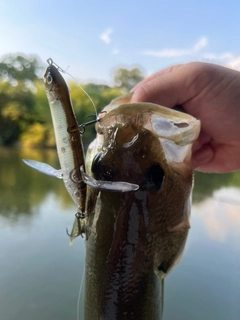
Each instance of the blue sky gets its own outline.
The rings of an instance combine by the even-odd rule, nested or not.
[[[112,1],[90,0],[86,1],[76,0],[63,1],[49,0],[1,0],[0,7],[0,56],[9,53],[21,52],[27,54],[37,54],[43,62],[50,57],[65,70],[69,65],[69,72],[83,82],[92,81],[110,83],[112,70],[120,66],[131,68],[137,66],[141,66],[147,75],[173,64],[194,61],[203,61],[217,63],[240,69],[240,1],[202,0],[203,1],[171,0],[166,1],[156,0],[139,1],[131,0]]]

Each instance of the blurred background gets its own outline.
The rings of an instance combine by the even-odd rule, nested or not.
[[[203,61],[217,63],[238,69],[240,65],[240,51],[238,38],[240,5],[235,1],[210,2],[206,1],[154,1],[140,2],[135,0],[118,2],[104,1],[53,1],[30,1],[26,0],[14,1],[2,0],[0,6],[0,26],[1,30],[0,53],[0,145],[7,146],[19,144],[25,147],[52,147],[54,143],[50,115],[42,81],[44,70],[47,65],[46,60],[50,57],[63,69],[68,71],[84,88],[92,98],[99,110],[114,98],[128,91],[143,78],[161,69],[177,63],[185,63],[191,61]],[[66,76],[69,83],[73,103],[79,122],[85,121],[85,116],[95,112],[89,100],[70,77]],[[87,144],[94,136],[94,130],[88,130],[84,136]]]
[[[78,239],[69,247],[65,229],[71,227],[76,210],[61,181],[41,174],[25,166],[21,158],[32,158],[59,168],[51,119],[42,78],[49,57],[78,81],[66,75],[74,108],[79,124],[86,121],[86,116],[94,113],[92,105],[77,83],[81,84],[91,97],[99,111],[113,99],[127,92],[143,78],[161,69],[177,63],[186,63],[190,61],[205,61],[240,69],[239,19],[240,5],[237,1],[171,1],[151,0],[144,2],[132,0],[118,2],[110,1],[54,1],[2,0],[0,4],[0,26],[1,30],[0,45],[0,320],[76,319],[77,300],[80,283],[83,276],[84,254],[84,239]],[[240,172],[226,174],[195,174],[195,187],[193,196],[192,227],[182,261],[166,279],[164,320],[226,320],[236,320],[240,318]],[[94,127],[87,129],[84,138],[85,146],[95,137]],[[83,298],[81,294],[81,309]]]

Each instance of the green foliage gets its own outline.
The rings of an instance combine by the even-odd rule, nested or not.
[[[31,111],[31,107],[33,106],[34,97],[32,92],[21,82],[14,86],[7,82],[0,82],[0,129],[1,127],[0,136],[0,145],[10,145],[17,142],[20,133],[24,131],[29,123],[33,122],[34,118]]]
[[[0,66],[0,78],[4,81],[6,81],[10,83],[15,84],[19,81],[23,81],[27,83],[26,84],[30,85],[29,82],[30,81],[32,82],[39,78],[38,77],[39,72],[42,72],[43,66],[42,68],[41,63],[39,60],[36,56],[24,57],[20,55],[14,55],[10,54],[5,56],[1,59]]]
[[[37,77],[37,72],[41,69],[40,64],[36,57],[32,57],[26,58],[19,55],[8,55],[3,58],[0,63],[0,125],[1,129],[0,134],[0,145],[8,146],[17,143],[21,133],[27,130],[28,126],[35,122],[36,116],[36,111],[34,107],[35,96],[34,93],[34,81],[39,81]]]
[[[26,147],[34,148],[35,147],[54,147],[55,145],[55,141],[52,126],[48,124],[42,124],[38,122],[33,123],[33,124],[28,126],[27,130],[23,132],[20,136],[21,146]]]
[[[72,83],[69,85],[71,97],[74,109],[77,119],[78,123],[81,124],[87,122],[96,117],[96,112],[92,103],[85,93],[82,91],[76,83]],[[113,88],[106,86],[99,85],[93,84],[88,84],[86,85],[82,85],[83,89],[86,91],[93,101],[98,113],[112,100],[116,98],[122,94],[121,90],[117,88]],[[95,136],[95,128],[93,124],[92,126],[86,127],[86,130],[83,136],[84,144],[87,145],[92,141]]]
[[[43,69],[41,61],[35,56],[7,55],[0,62],[0,146],[9,146],[19,143],[23,146],[32,147],[52,147],[55,143],[51,116],[43,82],[39,80],[39,72],[43,73]],[[97,112],[99,112],[114,99],[122,95],[143,78],[142,73],[139,69],[135,68],[131,70],[121,69],[115,71],[114,79],[117,87],[112,87],[90,83],[82,86],[91,98],[96,106]],[[69,83],[71,97],[75,113],[79,124],[87,122],[96,116],[96,112],[89,98],[76,83]],[[83,136],[84,144],[88,144],[95,136],[95,130],[94,125],[87,127]]]
[[[223,174],[212,174],[214,173],[209,174],[207,173],[195,172],[194,176],[195,184],[194,182],[194,187],[193,202],[196,203],[203,201],[206,198],[212,195],[214,191],[219,189],[225,186],[226,187],[230,187],[230,186],[239,188],[240,184],[240,172],[235,172]]]
[[[121,89],[126,93],[128,92],[138,83],[144,78],[143,73],[140,69],[136,68],[130,69],[130,70],[123,68],[118,68],[114,73],[114,80],[115,86]]]
[[[66,206],[68,205],[72,205],[72,201],[69,196],[64,186],[63,181],[40,173],[30,168],[23,163],[22,159],[25,158],[35,159],[39,161],[49,163],[55,168],[59,168],[56,150],[51,150],[21,149],[20,152],[15,148],[0,148],[0,159],[1,163],[0,170],[0,188],[1,192],[0,203],[0,216],[4,216],[11,220],[14,224],[23,215],[33,215],[36,210],[36,206],[40,204],[45,199],[48,194],[54,194],[58,197],[60,202]]]

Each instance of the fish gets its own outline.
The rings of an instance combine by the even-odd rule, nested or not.
[[[190,217],[193,182],[193,172],[191,166],[191,151],[193,142],[197,139],[200,129],[200,121],[187,114],[180,112],[151,103],[131,103],[132,93],[112,101],[104,110],[102,120],[96,124],[96,138],[89,146],[86,157],[86,172],[97,180],[121,180],[138,185],[140,189],[125,193],[114,193],[102,190],[97,193],[90,187],[88,191],[88,199],[96,199],[87,203],[87,229],[85,272],[85,320],[103,319],[108,320],[130,320],[134,319],[143,320],[161,320],[163,311],[164,281],[166,276],[180,260],[183,253],[190,225]]]
[[[191,201],[193,185],[193,171],[191,167],[191,151],[193,142],[197,139],[200,129],[200,121],[187,114],[152,103],[131,103],[132,92],[113,101],[103,109],[96,122],[96,137],[89,146],[85,157],[81,142],[81,135],[78,131],[76,119],[71,123],[65,115],[70,115],[69,93],[65,85],[64,101],[60,93],[59,69],[51,62],[44,77],[50,108],[56,108],[56,114],[52,112],[57,147],[61,169],[57,170],[46,164],[28,161],[27,164],[44,173],[63,179],[66,187],[77,206],[79,214],[75,217],[73,229],[70,235],[71,240],[84,232],[86,249],[85,266],[85,285],[84,320],[136,320],[158,320],[162,318],[164,303],[164,279],[178,263],[182,257],[190,226]],[[77,135],[76,144],[71,143],[73,133]],[[63,139],[67,141],[66,145],[62,146]],[[66,151],[62,154],[63,146]],[[84,217],[79,220],[81,213]]]

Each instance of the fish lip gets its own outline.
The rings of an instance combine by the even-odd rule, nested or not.
[[[188,114],[152,103],[146,102],[141,102],[137,103],[125,103],[113,106],[112,110],[110,107],[100,123],[96,126],[97,134],[104,134],[108,128],[113,127],[118,124],[123,126],[126,121],[133,121],[136,126],[143,127],[152,132],[161,138],[172,140],[177,144],[182,145],[192,144],[198,137],[200,130],[200,120]],[[169,126],[170,131],[163,129],[161,123]]]

